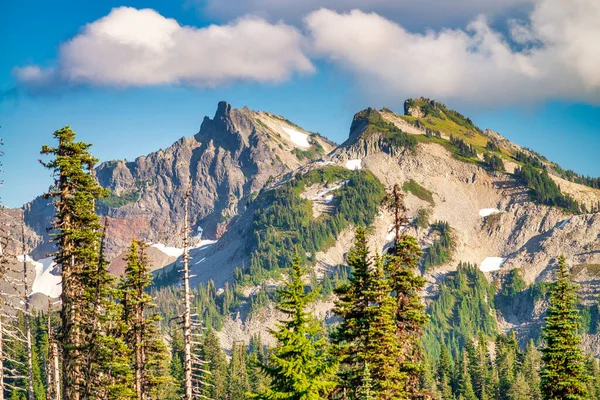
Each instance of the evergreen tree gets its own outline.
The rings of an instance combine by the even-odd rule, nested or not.
[[[332,334],[332,340],[335,345],[335,350],[340,362],[339,377],[340,385],[354,393],[361,385],[365,362],[369,358],[366,350],[368,341],[369,321],[365,318],[369,304],[366,293],[370,284],[370,274],[371,262],[364,229],[358,228],[356,234],[353,247],[347,255],[347,261],[352,270],[348,282],[341,285],[334,290],[338,298],[335,304],[334,313],[342,319]]]
[[[456,387],[457,391],[457,396],[465,400],[477,400],[477,396],[476,396],[473,388],[471,376],[469,372],[469,361],[467,351],[463,350],[461,357],[457,365],[457,383]]]
[[[541,355],[532,340],[528,342],[525,353],[522,369],[525,379],[529,388],[529,398],[533,400],[541,400],[540,380]]]
[[[529,386],[523,373],[518,372],[514,380],[511,384],[509,389],[507,393],[507,398],[510,400],[526,400],[531,399],[530,390]]]
[[[208,391],[209,392],[204,394],[209,398],[215,400],[222,400],[226,399],[227,387],[227,359],[225,354],[221,347],[219,339],[213,330],[208,330],[205,337],[202,349],[202,355],[204,360],[208,363],[206,367],[210,374],[206,376]]]
[[[438,361],[437,368],[437,387],[442,399],[452,399],[452,383],[453,371],[452,358],[448,349],[444,342],[442,342],[440,357]]]
[[[244,343],[234,343],[232,347],[232,356],[227,373],[227,400],[244,400],[247,398],[246,393],[250,392],[250,385],[247,372],[246,347]]]
[[[543,329],[543,337],[545,341],[545,345],[542,349],[543,368],[541,374],[541,391],[544,399],[585,399],[587,394],[586,385],[586,374],[584,368],[584,359],[580,348],[581,338],[578,332],[580,327],[580,318],[577,306],[578,302],[575,285],[571,283],[565,258],[562,254],[558,260],[559,265],[557,273],[557,278],[551,289],[548,308]]]
[[[304,275],[300,258],[296,256],[292,265],[290,279],[278,293],[278,309],[288,317],[280,322],[277,329],[271,331],[277,341],[276,347],[270,352],[268,363],[262,365],[263,371],[271,380],[270,386],[263,392],[254,394],[254,398],[269,400],[279,399],[300,400],[312,400],[325,399],[335,386],[334,378],[336,365],[332,359],[327,341],[320,323],[308,310],[308,306],[318,294],[318,290],[305,293],[302,277]]]
[[[395,307],[396,302],[391,295],[390,283],[384,274],[383,258],[376,256],[371,278],[366,293],[368,303],[367,312],[364,317],[370,322],[367,329],[368,340],[365,347],[365,360],[369,363],[370,373],[373,380],[373,392],[377,399],[396,399],[406,397],[406,373],[399,368],[397,362],[401,356],[401,344],[396,340]]]
[[[118,330],[118,318],[112,297],[113,278],[108,274],[107,264],[100,255],[101,228],[99,219],[95,212],[95,201],[107,195],[107,191],[100,186],[94,176],[94,165],[98,162],[89,152],[90,144],[75,141],[75,134],[68,126],[53,133],[58,142],[58,147],[43,146],[41,154],[54,156],[53,160],[41,164],[53,171],[56,178],[54,189],[45,196],[54,198],[56,212],[53,227],[55,231],[54,238],[57,248],[55,260],[62,270],[61,316],[62,320],[61,338],[63,355],[62,359],[63,399],[74,400],[95,396],[107,398],[129,398],[128,387],[131,375],[125,355],[126,349],[123,342],[115,335]]]
[[[183,362],[184,342],[182,330],[177,326],[173,326],[170,333],[171,341],[171,356],[170,375],[175,381],[176,392],[180,397],[183,393],[184,369]]]
[[[119,298],[122,308],[122,321],[126,330],[125,335],[125,342],[132,353],[132,363],[135,374],[134,382],[137,398],[141,400],[159,398],[171,382],[167,373],[169,360],[167,347],[160,336],[158,325],[160,318],[158,314],[150,312],[156,307],[151,296],[145,292],[152,282],[152,276],[150,272],[150,262],[146,252],[147,245],[137,240],[133,239],[124,260],[126,263],[124,276],[119,286]]]
[[[396,332],[397,340],[401,347],[401,356],[398,361],[400,370],[407,375],[406,389],[410,396],[415,397],[422,396],[421,389],[421,378],[424,372],[424,353],[421,340],[424,325],[428,321],[424,305],[420,296],[420,291],[424,288],[425,280],[416,271],[422,253],[415,238],[402,232],[402,227],[408,224],[403,196],[397,183],[384,200],[384,204],[394,217],[393,231],[395,235],[393,246],[386,264],[386,271],[389,277],[391,288],[396,298],[396,306],[395,315],[397,327]]]

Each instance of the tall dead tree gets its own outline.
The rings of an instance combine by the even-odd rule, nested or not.
[[[52,305],[49,297],[48,302],[48,319],[47,323],[48,339],[47,383],[47,400],[61,400],[60,379],[60,368],[58,344],[55,337],[52,325]]]
[[[18,391],[27,391],[18,384],[29,377],[23,374],[22,370],[25,364],[17,359],[14,348],[18,344],[26,343],[25,334],[19,329],[16,319],[17,314],[21,309],[16,307],[15,303],[22,299],[20,292],[23,283],[20,279],[16,279],[11,274],[18,273],[13,267],[18,265],[18,258],[8,248],[18,249],[18,246],[10,246],[10,228],[18,229],[18,224],[14,220],[14,216],[2,212],[5,217],[13,219],[12,223],[6,223],[0,227],[0,280],[6,285],[4,290],[0,293],[0,400],[4,400],[4,394],[5,390]],[[23,255],[24,263],[27,256]]]
[[[184,250],[183,253],[183,283],[184,309],[182,317],[184,336],[184,400],[190,400],[202,398],[208,399],[204,393],[207,383],[204,378],[211,373],[205,369],[206,362],[200,357],[199,347],[203,328],[198,318],[198,314],[191,314],[191,304],[193,296],[190,286],[190,280],[191,276],[189,267],[190,259],[189,251],[190,247],[189,232],[190,232],[189,221],[189,200],[191,193],[191,181],[184,197],[184,216],[183,239]]]
[[[182,318],[184,335],[184,386],[185,390],[184,395],[185,400],[193,400],[192,363],[192,344],[191,309],[191,298],[189,264],[189,201],[191,186],[186,191],[184,203],[184,216],[183,239],[184,250],[183,255],[183,279],[184,301],[184,310]]]
[[[26,255],[27,254],[25,234],[25,229],[24,212],[23,215],[23,219],[21,222],[21,240],[23,259],[23,294],[24,310],[25,328],[26,330],[25,335],[27,355],[27,384],[28,400],[35,400],[33,388],[33,360],[31,336],[31,317],[29,296],[28,277],[28,269]]]

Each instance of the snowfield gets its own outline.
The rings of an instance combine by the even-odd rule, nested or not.
[[[500,270],[502,265],[506,260],[506,258],[498,257],[488,257],[484,259],[479,268],[482,272],[490,272]]]
[[[291,128],[283,127],[283,129],[289,136],[291,141],[295,144],[299,146],[304,148],[308,148],[312,145],[308,142],[308,135]]]
[[[358,170],[362,169],[362,160],[360,159],[354,159],[352,160],[348,160],[345,165],[347,169],[354,170]]]
[[[183,253],[183,249],[174,247],[168,247],[161,243],[156,243],[151,245],[151,247],[156,248],[167,255],[173,257],[178,257],[182,255]]]
[[[479,211],[479,216],[482,217],[487,217],[493,214],[501,213],[499,212],[501,211],[496,208],[484,208]]]
[[[38,293],[43,294],[51,298],[59,298],[62,292],[61,276],[52,273],[56,265],[53,257],[45,258],[35,262],[30,256],[26,256],[26,260],[34,265],[35,271],[35,277],[31,289],[31,295]],[[23,262],[23,255],[17,257],[20,262]]]
[[[169,256],[174,257],[179,257],[183,255],[183,248],[179,248],[166,246],[161,243],[155,243],[150,246],[159,250]],[[201,240],[196,244],[190,247],[190,249],[196,249],[206,247],[215,244],[218,240],[212,240],[204,239],[206,240]]]

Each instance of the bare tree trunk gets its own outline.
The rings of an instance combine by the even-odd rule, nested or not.
[[[50,299],[48,301],[48,325],[47,329],[48,333],[48,370],[47,374],[48,378],[47,397],[48,400],[61,400],[61,389],[59,357],[58,345],[54,337],[51,321],[52,315],[52,307]]]
[[[5,387],[4,382],[4,348],[3,327],[3,323],[2,318],[3,308],[0,302],[0,400],[4,400],[4,391]]]
[[[25,229],[24,214],[23,212],[22,229],[22,241],[23,263],[23,273],[24,295],[23,301],[24,301],[25,314],[26,336],[27,362],[28,400],[34,400],[33,381],[33,361],[31,335],[31,321],[30,306],[28,288],[28,271],[26,255]]]
[[[190,186],[185,194],[184,215],[184,227],[183,231],[184,239],[183,268],[184,298],[184,307],[183,322],[185,346],[184,349],[184,373],[185,393],[184,400],[193,400],[192,381],[192,356],[191,352],[192,344],[191,319],[191,296],[189,278],[189,208]]]

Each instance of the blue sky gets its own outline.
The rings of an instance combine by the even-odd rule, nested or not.
[[[489,1],[457,0],[455,9],[433,13],[423,12],[423,5],[443,4],[441,0],[368,2],[330,0],[301,2],[254,0],[232,0],[226,9],[216,0],[92,2],[83,7],[73,0],[7,2],[0,17],[0,49],[0,93],[0,135],[4,140],[2,203],[13,208],[21,205],[47,189],[52,177],[37,162],[42,143],[52,143],[51,132],[69,123],[82,139],[94,143],[93,153],[102,160],[130,159],[168,146],[180,137],[196,134],[204,115],[213,116],[218,101],[227,100],[235,107],[248,106],[281,114],[309,130],[319,132],[338,142],[345,141],[353,114],[366,106],[391,108],[400,112],[404,98],[420,95],[435,97],[472,118],[480,127],[494,129],[515,142],[533,148],[566,167],[588,175],[600,176],[600,164],[596,162],[596,149],[600,148],[599,65],[600,55],[592,49],[600,38],[594,22],[594,0],[578,0],[582,13],[560,13],[560,0],[535,0]],[[564,26],[564,32],[547,31],[546,26]],[[591,47],[580,49],[582,41],[589,40]],[[289,2],[288,7],[272,6]]]

